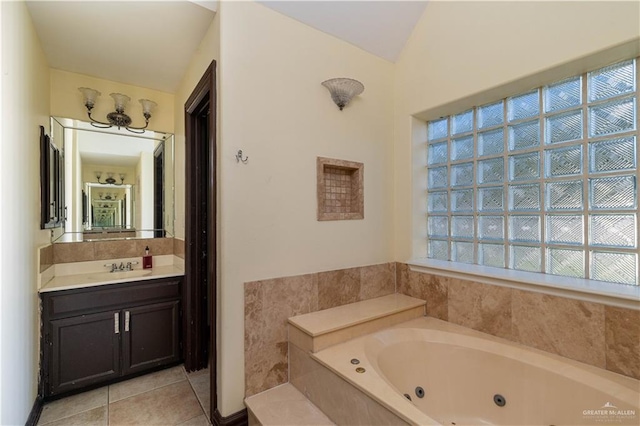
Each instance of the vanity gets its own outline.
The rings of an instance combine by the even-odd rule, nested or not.
[[[51,117],[51,138],[41,128],[41,144],[42,229],[51,229],[51,245],[40,249],[39,293],[41,301],[40,346],[41,365],[40,396],[53,398],[110,383],[181,362],[183,358],[182,343],[182,300],[184,268],[183,249],[174,256],[174,151],[174,135],[149,131],[133,134],[120,129],[95,128],[89,123],[67,118]],[[141,257],[150,246],[154,259],[153,269],[141,269]]]
[[[166,365],[175,364],[181,360],[181,297],[182,271],[174,266],[163,266],[150,270],[136,270],[124,272],[88,273],[55,277],[40,290],[42,306],[41,343],[43,393],[45,397],[51,397],[128,377]]]

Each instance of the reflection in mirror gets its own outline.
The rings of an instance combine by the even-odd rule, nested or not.
[[[137,136],[116,128],[97,129],[85,122],[64,118],[52,117],[52,133],[58,145],[63,147],[65,166],[65,183],[67,215],[64,234],[55,240],[56,243],[119,238],[147,238],[173,236],[174,216],[174,172],[173,167],[174,135],[149,131]]]
[[[109,228],[115,228],[133,230],[131,218],[135,216],[132,203],[132,189],[133,185],[121,183],[119,187],[114,184],[89,183],[85,182],[85,192],[87,200],[87,206],[85,206],[84,211],[89,213],[82,219],[85,226],[85,231]]]

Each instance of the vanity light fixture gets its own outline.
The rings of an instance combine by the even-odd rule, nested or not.
[[[107,115],[108,122],[104,122],[96,120],[91,116],[91,111],[95,104],[97,97],[101,95],[100,91],[85,87],[77,88],[83,95],[84,104],[87,109],[87,113],[92,125],[99,128],[109,128],[115,126],[119,129],[123,127],[131,132],[140,134],[144,133],[148,125],[152,110],[158,105],[155,102],[147,99],[138,99],[142,106],[145,123],[144,127],[136,127],[130,126],[132,119],[124,112],[127,104],[131,99],[129,96],[119,93],[111,93],[110,96],[114,99],[115,105],[115,110]]]
[[[361,94],[364,90],[364,85],[360,82],[354,79],[348,78],[333,78],[320,83],[328,89],[333,100],[341,111],[350,102],[353,97]]]
[[[97,182],[104,185],[108,184],[115,185],[123,185],[126,174],[124,173],[119,173],[119,176],[121,181],[120,183],[116,183],[116,179],[113,177],[115,173],[111,172],[107,172],[107,177],[104,182],[101,181],[102,173],[101,171],[95,171],[96,179],[97,177]]]
[[[99,195],[100,200],[107,200],[105,201],[114,200],[114,202],[117,198],[118,194],[106,193],[106,195],[103,193],[101,192],[97,195]]]

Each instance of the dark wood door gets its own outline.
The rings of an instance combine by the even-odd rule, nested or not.
[[[215,341],[215,308],[209,308],[215,304],[214,299],[216,292],[216,162],[216,127],[215,62],[213,62],[203,76],[185,104],[185,161],[187,166],[185,200],[185,279],[183,301],[185,313],[184,335],[185,347],[184,357],[186,371],[194,371],[216,364],[208,359]]]
[[[116,378],[120,375],[120,331],[119,327],[120,313],[112,311],[79,316],[51,321],[51,368],[50,395],[54,395],[80,388],[96,383]]]
[[[122,374],[124,375],[179,361],[181,357],[180,350],[180,334],[179,301],[170,301],[123,310],[123,332],[122,336],[123,356]]]

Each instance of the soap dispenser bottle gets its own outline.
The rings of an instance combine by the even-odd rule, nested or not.
[[[145,249],[145,254],[143,257],[143,269],[151,269],[152,267],[152,256],[150,253],[149,247],[147,245]]]

